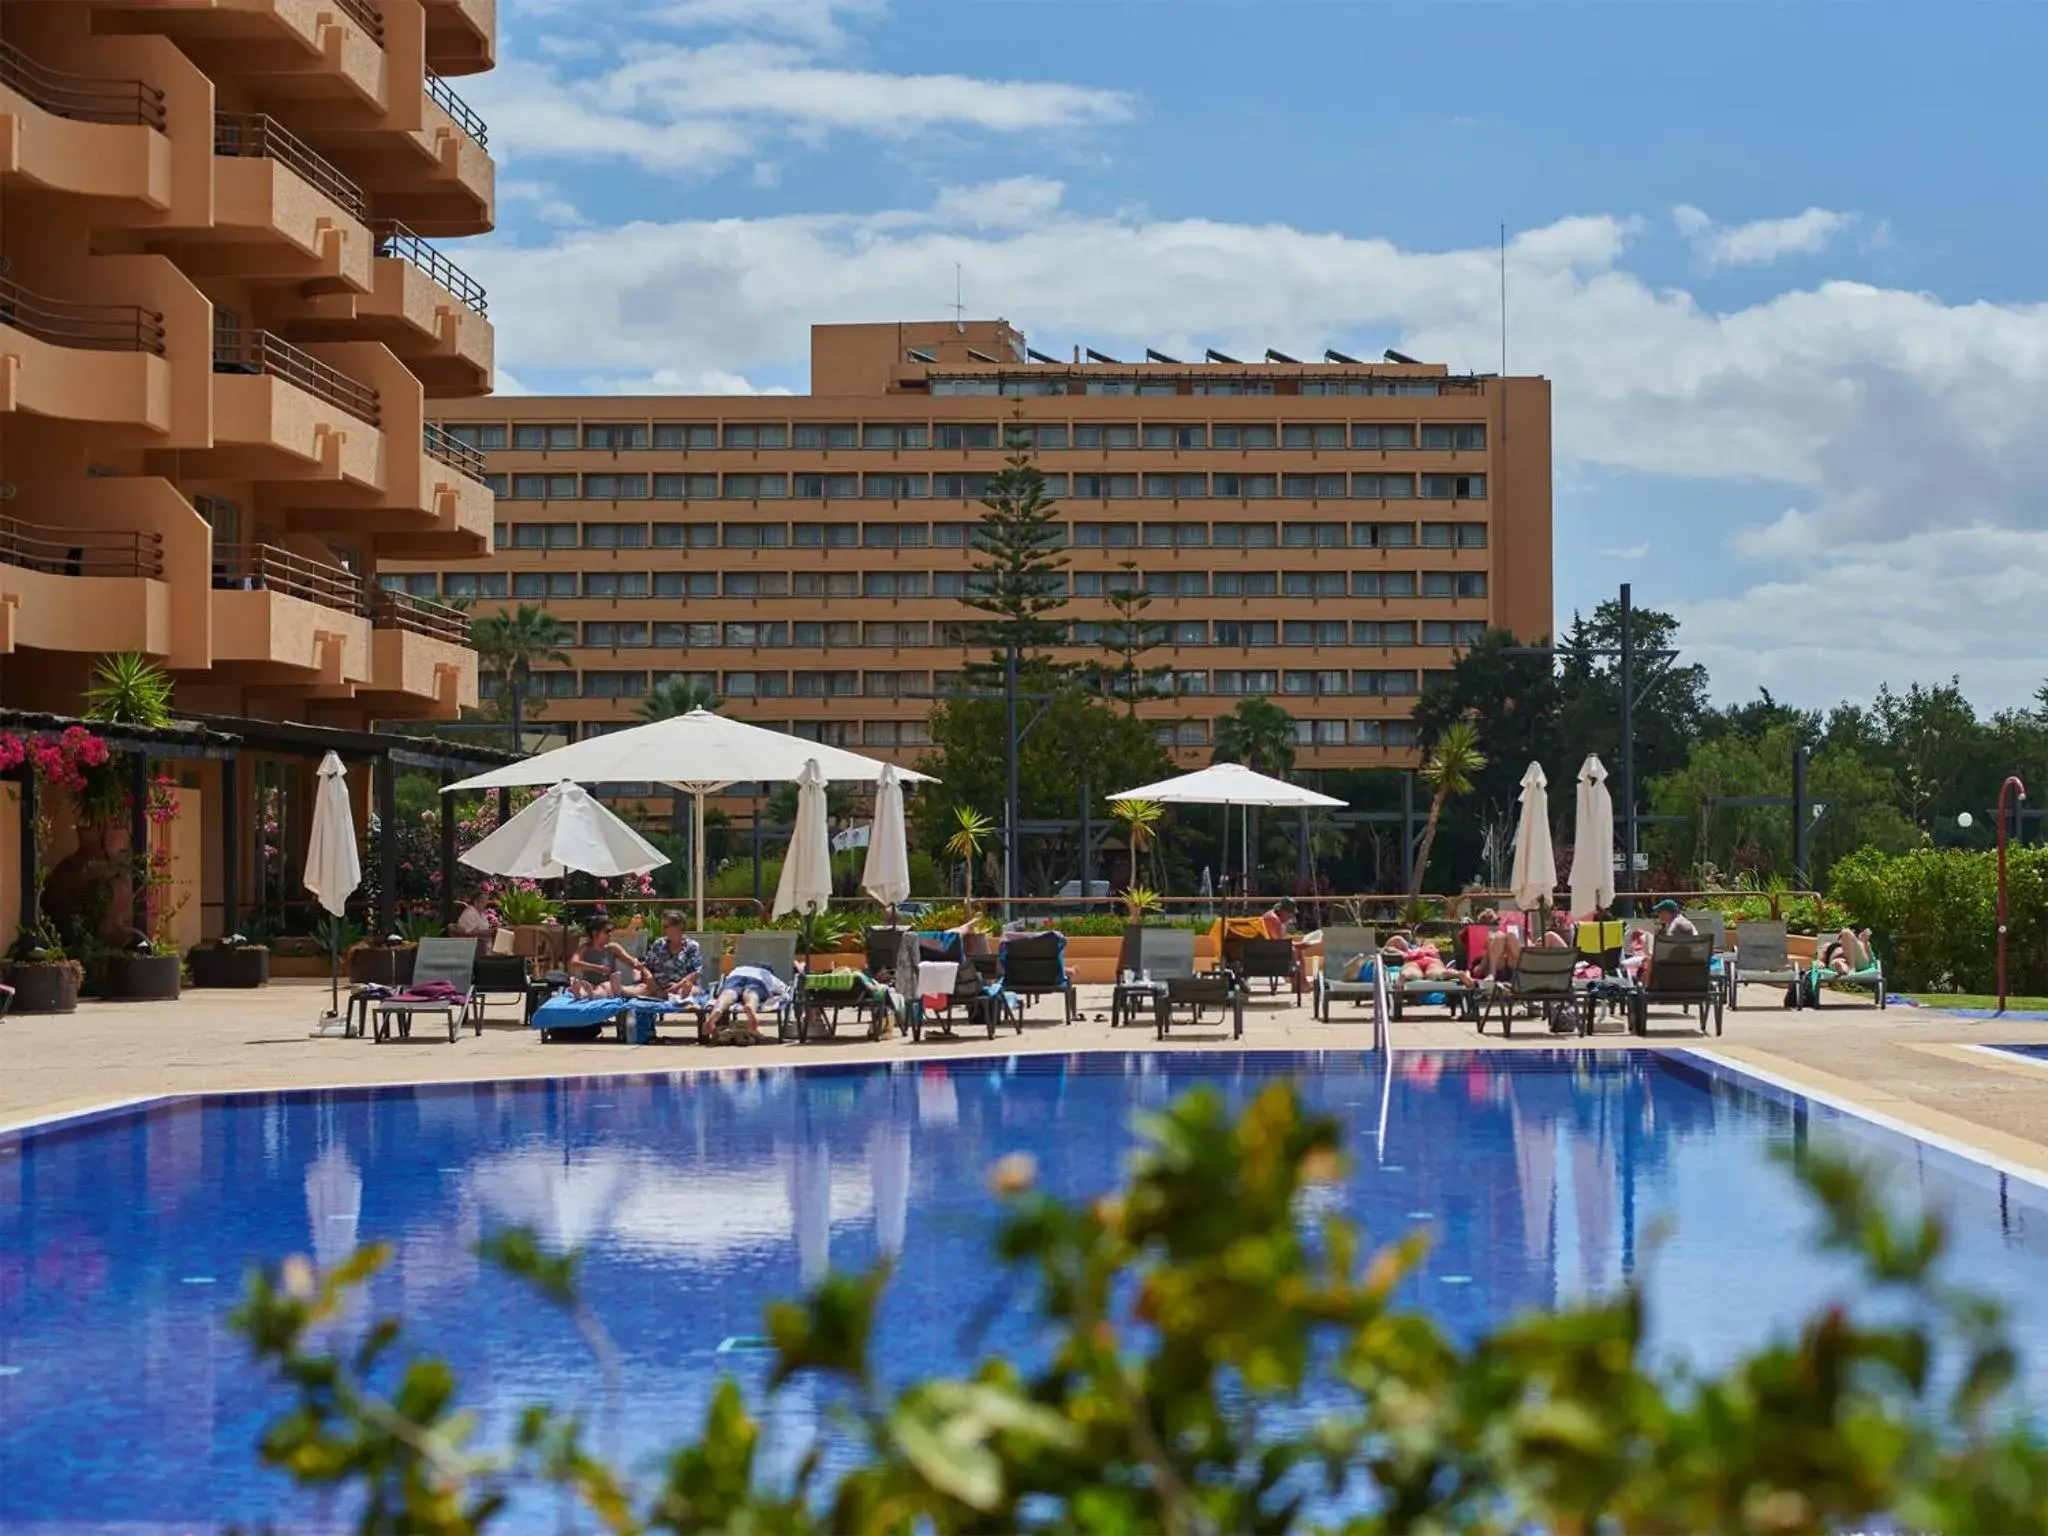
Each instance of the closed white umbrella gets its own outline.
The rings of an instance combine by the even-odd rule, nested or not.
[[[1612,801],[1605,768],[1596,755],[1589,755],[1578,774],[1575,816],[1574,851],[1570,883],[1571,914],[1576,918],[1586,918],[1612,905],[1615,895],[1613,868],[1614,831]]]
[[[779,782],[797,779],[806,763],[815,762],[825,782],[875,782],[886,765],[878,760],[699,710],[577,742],[451,785],[445,792],[574,781],[584,785],[658,782],[691,794],[694,802],[693,877],[698,928],[704,925],[704,797],[730,784],[761,781]],[[896,770],[904,782],[929,782],[928,777],[903,768]]]
[[[1556,863],[1547,805],[1547,779],[1539,763],[1530,763],[1521,782],[1520,815],[1516,833],[1510,891],[1517,906],[1527,913],[1549,903],[1556,883]]]
[[[864,889],[892,910],[910,895],[906,822],[901,779],[893,765],[885,766],[877,781],[875,807],[862,881]]]
[[[641,873],[668,863],[667,857],[575,783],[558,783],[463,855],[460,862],[489,874],[526,879],[555,879],[571,871],[606,877]]]
[[[816,761],[807,761],[797,776],[798,798],[795,824],[785,856],[771,916],[778,918],[788,913],[822,911],[829,903],[831,892],[831,860],[827,824],[825,777]]]
[[[347,900],[361,884],[362,872],[344,765],[332,750],[325,755],[318,769],[318,787],[303,877],[303,885],[338,924],[345,911]],[[337,941],[332,952],[330,1021],[338,1014],[339,945]],[[396,836],[396,828],[386,828],[383,835]]]
[[[1163,803],[1224,805],[1225,809],[1225,866],[1227,862],[1227,833],[1230,807],[1294,808],[1342,807],[1347,803],[1292,783],[1264,775],[1237,763],[1216,763],[1205,769],[1109,796],[1110,801],[1143,800]],[[1249,831],[1247,822],[1241,826],[1243,865],[1241,874],[1249,891]],[[1227,879],[1221,883],[1227,891]]]

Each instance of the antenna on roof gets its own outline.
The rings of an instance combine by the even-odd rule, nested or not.
[[[1390,348],[1385,350],[1383,355],[1386,361],[1398,364],[1419,366],[1418,360]]]
[[[1205,351],[1205,361],[1229,364],[1241,366],[1240,360],[1229,356],[1211,348]]]
[[[1027,358],[1033,361],[1046,364],[1058,364],[1061,360],[1027,347]]]
[[[1178,364],[1179,360],[1148,347],[1145,352],[1147,362],[1174,365]]]
[[[1265,353],[1265,361],[1299,365],[1299,360],[1269,347]]]
[[[961,263],[955,262],[956,282],[955,317],[956,333],[965,335],[967,329],[964,323],[963,283]]]
[[[1324,355],[1325,361],[1338,363],[1353,366],[1367,366],[1359,360],[1332,349],[1326,348]]]
[[[1091,348],[1087,348],[1085,354],[1087,359],[1093,362],[1114,365],[1120,365],[1120,360]]]

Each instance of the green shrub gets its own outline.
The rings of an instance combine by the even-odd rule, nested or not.
[[[1838,862],[1831,873],[1831,893],[1855,926],[1871,928],[1886,963],[1887,982],[1905,991],[1986,991],[1996,974],[1996,858],[1991,852],[1928,849],[1890,857],[1865,849]],[[2008,852],[2008,980],[2012,993],[2048,994],[2048,848],[2012,848]]]

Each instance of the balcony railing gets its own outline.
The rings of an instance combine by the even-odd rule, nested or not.
[[[453,89],[444,78],[428,70],[426,78],[428,96],[444,109],[454,121],[475,141],[479,148],[488,148],[488,132],[484,121]]]
[[[0,39],[0,82],[52,114],[80,121],[121,125],[138,124],[164,130],[166,117],[163,92],[140,81],[91,78],[53,70],[36,63],[13,44]]]
[[[76,576],[161,578],[163,569],[162,538],[159,534],[42,526],[10,518],[0,518],[0,563],[50,574]]]
[[[480,483],[485,482],[486,460],[480,451],[455,438],[444,429],[431,423],[424,425],[423,440],[424,451],[431,457],[455,469]]]
[[[316,561],[265,542],[214,545],[213,586],[220,590],[275,591],[341,612],[356,615],[364,611],[361,580],[345,569]]]
[[[488,316],[485,289],[432,245],[398,222],[387,221],[378,224],[375,251],[376,257],[404,259],[416,266],[480,316]]]
[[[0,323],[57,346],[95,351],[146,352],[161,356],[165,350],[163,314],[137,306],[72,302],[38,295],[5,278],[0,278]]]
[[[337,168],[273,118],[265,114],[216,113],[214,153],[221,156],[268,158],[282,163],[358,220],[367,221],[369,205],[366,194]]]
[[[382,47],[385,41],[385,25],[381,10],[375,0],[338,0],[339,8],[363,26],[373,41]]]
[[[214,372],[221,373],[261,374],[283,379],[376,428],[381,423],[379,391],[337,371],[298,348],[263,330],[216,327],[214,338]]]
[[[367,611],[374,628],[403,630],[459,646],[469,645],[469,617],[463,610],[435,601],[377,587],[368,589]]]

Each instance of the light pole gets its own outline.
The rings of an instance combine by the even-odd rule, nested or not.
[[[2015,796],[2021,803],[2027,798],[2024,783],[2016,774],[2007,777],[2001,786],[1997,810],[1997,963],[1998,1013],[2005,1012],[2008,992],[2007,973],[2008,901],[2007,865],[2008,795]]]

